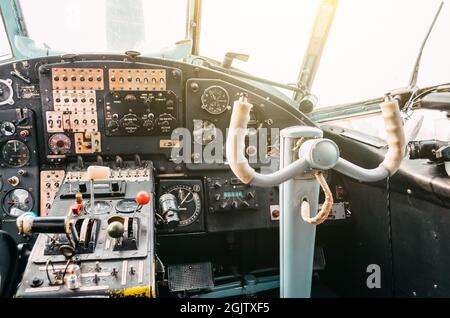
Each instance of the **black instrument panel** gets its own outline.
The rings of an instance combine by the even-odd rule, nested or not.
[[[39,185],[39,172],[37,146],[37,131],[35,127],[35,115],[33,111],[20,108],[0,109],[0,202],[1,206],[0,211],[0,220],[1,227],[16,235],[17,231],[15,223],[16,217],[26,212],[33,211],[37,213],[39,204],[39,197],[38,193]]]
[[[9,138],[1,144],[0,155],[3,164],[16,173],[21,169],[31,170],[33,186],[23,183],[14,187],[9,184],[4,172],[0,183],[3,187],[0,200],[2,205],[8,189],[26,189],[31,194],[27,197],[20,192],[12,193],[6,198],[14,197],[15,202],[33,204],[32,210],[39,214],[44,206],[51,203],[48,197],[57,192],[62,180],[51,177],[51,188],[42,188],[50,183],[39,181],[39,171],[47,172],[47,177],[52,170],[64,172],[69,165],[107,161],[114,161],[117,155],[126,160],[132,160],[136,154],[147,160],[153,160],[156,177],[156,190],[173,180],[179,181],[172,190],[177,194],[199,188],[198,194],[202,208],[198,214],[196,204],[191,217],[187,217],[187,224],[174,231],[166,231],[168,235],[175,233],[182,234],[204,232],[216,232],[275,227],[278,221],[271,217],[270,211],[277,209],[278,199],[276,191],[270,189],[254,198],[247,198],[248,192],[229,189],[233,175],[226,163],[226,153],[222,154],[223,163],[194,162],[178,163],[171,157],[178,144],[171,134],[179,127],[191,132],[193,149],[200,147],[201,151],[209,144],[217,143],[214,132],[217,128],[223,132],[221,142],[223,147],[234,101],[244,92],[254,105],[250,126],[257,131],[262,128],[270,130],[307,122],[304,116],[281,99],[250,84],[206,68],[174,61],[140,57],[133,59],[117,55],[82,55],[76,56],[56,56],[14,62],[0,66],[0,79],[7,91],[4,103],[0,106],[0,110],[22,109],[33,114],[33,134],[26,138]],[[5,121],[2,116],[0,120],[0,135],[7,137],[10,133],[17,137],[21,130]],[[277,166],[276,140],[278,135],[269,135],[266,144],[273,150],[272,154]],[[208,180],[214,180],[226,186],[222,189],[214,189]],[[253,165],[255,169],[268,164],[259,160]],[[10,75],[15,72],[21,76]],[[23,200],[15,200],[20,196]],[[7,215],[7,219],[15,219]]]
[[[182,70],[162,65],[108,61],[74,61],[67,63],[51,63],[39,67],[39,79],[41,95],[46,159],[50,162],[58,162],[77,155],[87,156],[117,154],[124,155],[162,153],[168,155],[168,150],[159,146],[159,139],[169,139],[173,129],[182,124]],[[152,142],[148,145],[149,136]]]

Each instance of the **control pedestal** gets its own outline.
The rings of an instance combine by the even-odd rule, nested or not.
[[[31,217],[22,219],[23,227],[34,233],[40,233],[30,256],[20,287],[17,292],[16,297],[66,297],[103,296],[107,297],[134,296],[155,297],[154,214],[154,183],[151,162],[144,162],[142,166],[130,169],[139,171],[139,175],[146,176],[141,179],[123,180],[113,179],[94,180],[94,211],[91,212],[90,195],[80,194],[80,185],[89,181],[82,178],[74,178],[73,175],[86,176],[86,171],[67,171],[65,180],[56,196],[48,217]],[[51,229],[48,226],[49,220],[53,220]],[[110,176],[116,175],[117,171],[112,171]],[[112,185],[119,182],[119,188]],[[143,200],[144,195],[149,200]]]

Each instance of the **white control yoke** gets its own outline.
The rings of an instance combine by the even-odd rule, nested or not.
[[[234,102],[226,146],[226,153],[231,170],[243,183],[263,187],[269,187],[276,186],[298,175],[311,170],[326,170],[333,169],[360,181],[367,182],[375,182],[393,175],[398,169],[405,154],[406,144],[402,121],[397,100],[387,98],[380,106],[387,135],[388,150],[383,161],[377,168],[371,169],[362,168],[340,157],[338,146],[331,140],[323,138],[309,139],[301,145],[298,155],[299,159],[279,171],[269,174],[259,174],[250,166],[244,154],[245,148],[245,137],[247,130],[247,125],[250,119],[250,113],[252,106],[244,96]]]

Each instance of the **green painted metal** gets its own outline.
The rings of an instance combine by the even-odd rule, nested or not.
[[[318,211],[319,184],[313,175],[309,173],[304,173],[280,185],[280,228],[279,232],[280,238],[280,297],[285,298],[309,298],[311,294],[315,238],[316,226],[305,222],[301,216],[301,205],[304,198],[309,202],[311,211]],[[308,138],[315,137],[320,138],[324,134],[321,130],[313,127],[301,126],[287,128],[281,131],[280,136],[281,155],[280,160],[280,170],[289,165],[296,160],[292,151],[298,138],[304,137]]]
[[[308,115],[312,120],[319,123],[326,122],[354,117],[371,114],[375,114],[380,112],[379,104],[383,102],[384,98],[378,98],[362,102],[333,106],[328,107],[320,108]]]
[[[17,48],[15,44],[15,40],[16,36],[27,36],[27,33],[20,7],[18,0],[0,0],[0,8],[8,37],[10,44],[12,53],[15,59],[20,59],[25,57]]]

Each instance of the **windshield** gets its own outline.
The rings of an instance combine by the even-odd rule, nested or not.
[[[21,0],[20,2],[29,35],[35,41],[44,43],[54,50],[72,53],[99,52],[118,52],[122,53],[128,50],[135,50],[145,53],[157,51],[162,48],[171,46],[176,42],[185,38],[185,32],[187,0],[167,0],[161,1],[127,0]],[[48,17],[38,13],[44,8],[48,8]]]
[[[313,87],[313,92],[319,96],[319,107],[361,101],[383,96],[383,94],[394,89],[408,86],[412,71],[421,45],[436,12],[441,0],[357,0],[340,0],[333,25],[323,54],[321,62]],[[441,44],[447,42],[450,35],[450,2],[446,2],[423,53],[418,82],[419,87],[425,87],[450,82],[450,46]]]
[[[250,54],[248,62],[235,61],[232,65],[253,75],[284,83],[296,83],[303,55],[307,46],[312,26],[318,8],[319,0],[312,0],[228,0],[226,1],[203,1],[203,9],[200,48],[200,54],[221,61],[227,52],[236,52]],[[289,96],[292,96],[292,92],[288,92]]]
[[[420,46],[439,4],[440,0],[340,0],[312,90],[319,100],[318,107],[356,102],[376,98],[393,89],[407,86]],[[20,0],[29,36],[35,41],[45,43],[55,50],[67,52],[123,52],[127,50],[138,50],[144,54],[157,51],[185,38],[186,28],[187,0],[39,0]],[[320,0],[238,0],[216,1],[203,1],[200,43],[200,55],[221,61],[226,52],[237,52],[251,55],[248,62],[235,61],[234,66],[251,74],[287,84],[296,82]],[[450,46],[438,45],[446,41],[450,33],[450,7],[445,6],[425,49],[417,85],[424,87],[450,81]],[[43,8],[49,8],[48,18],[37,13]],[[287,96],[292,97],[292,91],[283,91]]]

